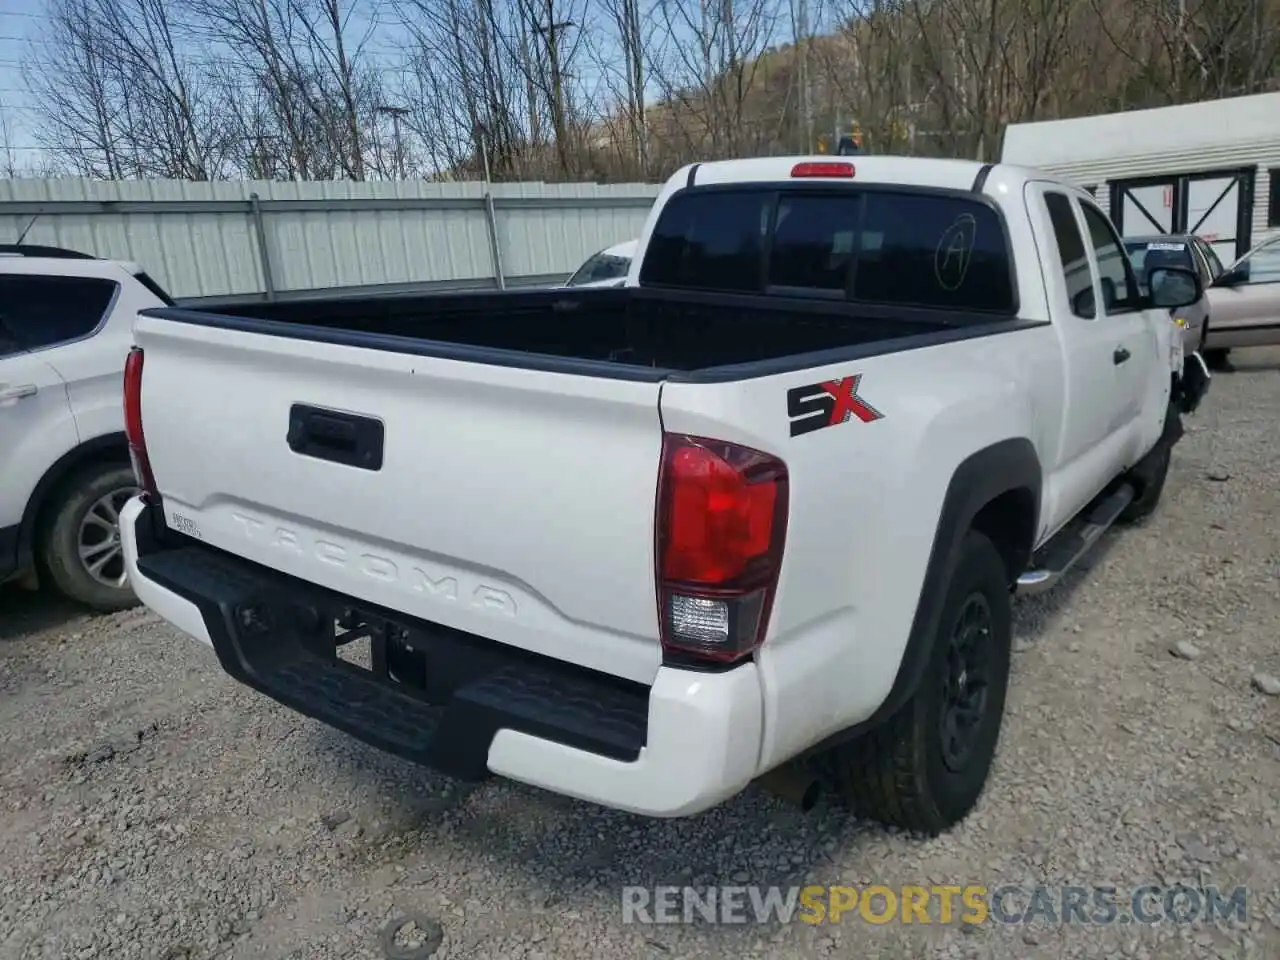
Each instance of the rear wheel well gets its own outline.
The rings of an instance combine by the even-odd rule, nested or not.
[[[983,506],[973,518],[971,527],[987,536],[996,547],[1004,563],[1011,586],[1030,564],[1035,535],[1035,525],[1037,514],[1036,496],[1030,488],[1020,487],[1002,493]]]
[[[23,517],[20,533],[19,548],[20,558],[25,561],[34,560],[35,547],[51,519],[53,511],[70,480],[87,467],[94,465],[127,464],[130,460],[125,433],[114,433],[91,439],[65,454],[48,469],[32,493]]]

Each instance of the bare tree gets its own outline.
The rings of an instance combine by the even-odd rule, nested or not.
[[[1268,0],[1135,0],[1123,5],[1116,0],[1089,0],[1089,5],[1111,47],[1126,61],[1127,72],[1138,78],[1144,106],[1260,92],[1268,88],[1268,81],[1276,75],[1275,65],[1280,55],[1280,5]]]
[[[1273,89],[1280,50],[1280,0],[215,0],[50,0],[48,30],[25,74],[34,104],[34,135],[48,161],[77,174],[98,177],[362,179],[403,175],[508,179],[655,178],[688,161],[810,149],[816,132],[856,122],[871,150],[993,158],[1008,123]],[[384,11],[399,20],[399,62],[389,63],[370,47],[372,25]],[[6,171],[19,168],[12,152],[0,153]],[[390,134],[384,107],[398,105]]]
[[[75,169],[87,175],[172,177],[201,180],[223,175],[231,156],[223,120],[227,96],[184,48],[172,6],[161,0],[53,0],[49,9],[51,26],[27,74],[48,148]]]
[[[611,81],[609,88],[625,133],[624,140],[628,151],[634,151],[628,159],[633,160],[635,174],[641,178],[649,176],[649,154],[647,112],[647,94],[650,41],[651,31],[644,28],[645,12],[642,7],[643,0],[598,0],[608,27],[607,41],[616,51],[616,57],[601,56],[597,47],[597,62]]]
[[[823,81],[835,94],[836,116],[831,117],[833,134],[837,123],[843,120],[856,123],[864,137],[866,147],[882,152],[907,149],[916,106],[911,99],[912,45],[917,32],[912,21],[904,15],[901,0],[843,0],[836,10],[841,26],[815,47]]]
[[[527,135],[522,118],[528,116],[517,67],[501,53],[510,24],[493,0],[399,0],[398,12],[409,39],[405,99],[409,112],[405,123],[421,140],[430,163],[441,170],[480,172],[487,157],[492,176],[503,177],[516,176],[521,169]]]
[[[376,105],[361,95],[369,77],[361,77],[359,67],[368,38],[368,31],[353,44],[349,43],[348,34],[352,14],[359,5],[359,0],[348,0],[345,11],[343,0],[288,0],[287,12],[300,29],[304,43],[295,55],[306,62],[320,94],[305,101],[316,121],[325,128],[348,178],[359,180],[365,179],[362,126],[372,119]]]
[[[773,134],[775,123],[758,124],[750,114],[748,101],[755,90],[761,59],[774,34],[779,19],[777,5],[767,0],[660,0],[660,14],[670,35],[669,56],[653,73],[666,101],[667,122],[689,148],[699,143],[711,158],[741,155],[753,144]]]
[[[34,110],[40,121],[36,137],[50,153],[64,161],[72,171],[84,176],[118,179],[141,174],[127,125],[121,122],[119,73],[95,14],[94,0],[56,0],[48,7],[49,27],[43,45],[23,71],[35,102]]]
[[[369,137],[376,136],[376,108],[382,87],[367,58],[368,29],[353,37],[352,16],[361,0],[228,0],[212,4],[188,0],[188,16],[202,25],[201,34],[206,43],[218,43],[226,52],[212,67],[226,75],[237,95],[230,107],[243,164],[303,179],[341,177],[359,180],[365,178]]]
[[[11,179],[18,177],[20,168],[17,156],[17,149],[14,139],[13,129],[8,110],[0,103],[0,177]]]

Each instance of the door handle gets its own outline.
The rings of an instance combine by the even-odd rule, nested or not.
[[[32,396],[36,394],[38,390],[37,386],[33,384],[27,384],[8,388],[0,389],[0,402],[13,401]]]
[[[1117,366],[1127,361],[1131,355],[1129,351],[1123,347],[1117,347],[1113,354],[1113,361]]]

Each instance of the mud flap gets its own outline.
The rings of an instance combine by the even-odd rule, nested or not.
[[[1186,434],[1181,419],[1181,409],[1175,404],[1171,404],[1167,412],[1163,431],[1152,452],[1157,452],[1164,448],[1171,448]]]
[[[1206,363],[1200,353],[1196,351],[1186,358],[1181,375],[1175,379],[1172,402],[1181,413],[1190,414],[1195,412],[1209,388],[1211,376]]]

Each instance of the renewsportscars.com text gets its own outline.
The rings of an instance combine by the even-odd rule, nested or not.
[[[885,885],[733,886],[692,887],[688,886],[624,887],[622,893],[623,923],[664,924],[718,923],[731,924],[800,922],[814,924],[849,922],[923,924],[1015,924],[1082,925],[1181,923],[1248,918],[1248,890],[1242,886],[1224,892],[1215,887],[1141,885],[1129,889],[1103,884],[1092,886],[1034,886],[970,884],[890,887]]]

